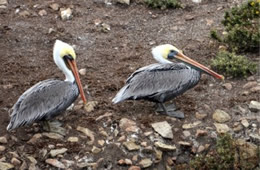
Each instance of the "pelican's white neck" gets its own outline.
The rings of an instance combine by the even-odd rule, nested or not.
[[[62,72],[64,73],[66,78],[65,81],[74,82],[75,80],[75,78],[71,70],[68,68],[60,54],[63,48],[65,48],[70,45],[59,40],[56,40],[53,51],[53,58],[55,63]]]
[[[158,46],[152,49],[152,54],[154,59],[160,63],[163,64],[167,64],[172,63],[172,62],[164,58],[162,53],[164,46],[162,45],[160,46]]]

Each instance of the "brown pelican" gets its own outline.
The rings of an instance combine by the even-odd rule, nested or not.
[[[125,100],[137,100],[142,99],[150,101],[155,102],[161,107],[161,112],[174,117],[185,118],[182,112],[179,116],[179,113],[175,112],[176,108],[171,106],[170,109],[165,106],[164,102],[168,101],[183,93],[197,84],[200,78],[201,72],[211,75],[218,79],[224,79],[224,77],[184,55],[182,52],[175,47],[169,44],[165,44],[156,47],[152,49],[152,54],[155,60],[157,60],[159,63],[152,64],[141,68],[132,73],[126,82],[125,86],[121,88],[112,101],[114,103],[118,103]],[[168,61],[173,59],[177,59],[185,63],[175,63]]]
[[[35,121],[45,120],[49,120],[67,109],[77,98],[80,93],[82,99],[85,104],[87,99],[85,98],[81,82],[79,76],[75,60],[76,56],[75,52],[72,46],[59,40],[56,40],[53,51],[53,57],[54,61],[60,70],[62,70],[66,77],[65,81],[50,79],[42,81],[36,84],[24,92],[19,98],[12,108],[12,112],[10,116],[10,122],[7,127],[7,130],[11,130],[18,127],[29,124],[33,123]]]

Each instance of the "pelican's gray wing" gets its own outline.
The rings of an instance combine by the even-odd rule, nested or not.
[[[163,102],[171,99],[181,94],[190,88],[191,88],[197,84],[200,78],[200,73],[186,65],[181,63],[165,64],[161,64],[157,63],[159,64],[154,64],[141,68],[136,71],[127,79],[126,84],[117,94],[113,101],[115,103],[121,102],[121,101],[129,99],[145,99],[157,102]]]
[[[23,125],[30,124],[35,121],[45,119],[49,119],[63,111],[73,103],[76,99],[79,93],[76,83],[74,83],[58,80],[53,80],[49,80],[41,81],[30,88],[21,95],[18,100],[13,107],[12,110],[10,122],[6,130],[11,130],[15,128]]]

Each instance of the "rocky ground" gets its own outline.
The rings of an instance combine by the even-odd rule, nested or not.
[[[257,148],[260,143],[260,79],[257,74],[244,79],[234,79],[228,78],[222,82],[215,80],[209,76],[203,75],[199,84],[181,96],[175,99],[176,104],[185,114],[185,119],[177,119],[158,114],[154,110],[153,104],[145,101],[129,101],[115,105],[110,102],[126,79],[133,71],[142,66],[156,62],[151,58],[150,49],[154,46],[165,43],[171,43],[183,50],[186,55],[208,66],[219,47],[209,37],[209,33],[212,28],[223,30],[220,23],[225,11],[236,5],[241,4],[240,0],[221,0],[217,2],[210,0],[204,0],[200,3],[195,3],[190,0],[181,0],[185,8],[181,9],[162,10],[149,8],[139,0],[131,1],[130,5],[118,3],[114,1],[90,0],[78,0],[74,1],[62,0],[53,1],[25,0],[0,0],[0,51],[1,55],[0,84],[0,169],[114,169],[138,170],[142,168],[163,170],[164,169],[178,169],[178,165],[186,164],[198,154],[204,154],[215,148],[216,140],[220,133],[231,133],[243,152],[245,159],[252,160],[260,160],[257,156]],[[77,61],[85,91],[89,101],[88,106],[84,108],[81,101],[77,100],[74,106],[57,118],[65,129],[64,133],[45,132],[39,123],[9,132],[5,130],[9,120],[8,111],[24,91],[37,82],[49,78],[63,78],[62,74],[56,67],[52,59],[52,47],[56,39],[60,39],[74,45],[77,53]],[[258,62],[260,57],[252,54],[245,54]]]

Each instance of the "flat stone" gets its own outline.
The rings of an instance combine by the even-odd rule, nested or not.
[[[130,141],[126,141],[128,142],[124,142],[123,144],[129,151],[133,151],[141,149],[140,148],[140,146],[135,143],[136,142]]]
[[[15,166],[9,163],[1,162],[0,163],[0,169],[3,170],[7,170],[15,168],[13,167]]]
[[[195,115],[196,118],[200,120],[202,120],[207,117],[207,114],[203,113],[196,112]]]
[[[8,1],[6,0],[0,0],[0,5],[7,5],[8,3]]]
[[[7,141],[6,137],[2,136],[1,138],[0,136],[0,143],[2,144],[6,144],[7,142]]]
[[[65,9],[62,9],[60,13],[62,21],[63,20],[68,20],[72,18],[72,10],[69,8]]]
[[[146,168],[150,167],[153,163],[151,159],[149,158],[144,158],[146,159],[142,159],[139,163],[139,164],[142,168]]]
[[[101,146],[104,146],[105,142],[104,140],[98,140],[98,144]]]
[[[130,132],[138,132],[139,130],[140,129],[136,126],[136,122],[135,122],[131,120],[126,118],[122,118],[119,123],[120,130],[121,128],[123,131]]]
[[[246,83],[243,87],[245,89],[249,89],[253,87],[257,86],[257,82],[255,81],[250,82]]]
[[[33,157],[31,156],[27,156],[27,160],[28,158],[30,162],[35,165],[37,164],[37,160]]]
[[[117,141],[120,142],[125,141],[126,138],[125,135],[121,135],[123,136],[119,137]]]
[[[6,150],[6,147],[1,145],[0,146],[0,152],[2,152]]]
[[[63,138],[63,136],[59,134],[55,133],[51,133],[53,132],[49,133],[42,133],[42,135],[51,139],[55,139],[58,140],[58,139],[62,140]]]
[[[147,131],[149,132],[145,132],[144,134],[146,137],[151,135],[152,134],[154,133],[151,131]]]
[[[142,169],[138,166],[132,166],[127,170],[140,170]]]
[[[252,87],[250,90],[251,93],[255,93],[260,91],[260,86],[254,86],[256,87]]]
[[[249,127],[249,121],[248,123],[247,119],[243,119],[242,118],[241,123],[245,128]]]
[[[65,165],[61,162],[55,159],[46,159],[45,161],[46,163],[58,168],[65,169]]]
[[[215,126],[218,133],[223,134],[221,133],[226,133],[230,131],[230,129],[226,124],[214,123]]]
[[[200,145],[197,151],[199,153],[203,152],[205,149],[206,148],[202,145]]]
[[[27,143],[32,144],[36,144],[43,135],[39,133],[35,134],[34,135],[28,142],[27,140]]]
[[[183,133],[184,136],[187,137],[191,136],[191,135],[190,131],[184,130]]]
[[[213,119],[219,123],[223,123],[226,122],[231,119],[230,115],[224,111],[219,109],[218,109],[214,112],[213,117]]]
[[[41,10],[37,13],[41,16],[46,16],[47,15],[47,11],[43,9]]]
[[[151,125],[155,131],[161,135],[162,137],[166,138],[173,139],[173,135],[172,128],[167,121],[163,121],[163,122],[152,123]]]
[[[178,143],[179,145],[187,147],[187,146],[190,147],[191,145],[191,143],[184,141],[179,141]]]
[[[132,161],[129,159],[120,159],[117,163],[120,165],[132,165]]]
[[[235,122],[237,123],[234,123],[233,127],[233,131],[236,132],[238,132],[242,130],[243,128],[243,127],[239,122]]]
[[[54,157],[58,155],[63,154],[66,152],[67,152],[68,149],[66,148],[63,148],[59,149],[55,149],[50,151],[51,158],[52,157]]]
[[[130,0],[116,0],[116,2],[123,4],[130,5]]]
[[[87,104],[84,105],[84,110],[89,113],[93,111],[94,111],[95,108],[98,103],[97,101],[88,101]]]
[[[225,83],[222,85],[225,89],[230,90],[232,89],[232,84],[230,83]]]
[[[31,15],[27,10],[23,10],[25,11],[19,12],[19,15],[23,17],[27,17],[27,16]]]
[[[209,133],[205,130],[197,129],[196,133],[196,137],[205,136]]]
[[[254,112],[256,112],[260,111],[260,102],[256,101],[251,101],[249,105],[249,109]]]
[[[183,124],[182,128],[185,129],[191,129],[197,127],[200,123],[201,125],[201,121],[195,121],[197,122],[187,124]]]
[[[95,133],[87,128],[83,128],[85,127],[78,126],[77,129],[79,131],[83,133],[88,137],[90,138],[90,142],[89,140],[88,144],[91,145],[93,144],[95,139],[94,134]]]
[[[258,143],[260,143],[260,136],[257,134],[250,134],[249,137],[250,137],[252,141],[254,141]]]
[[[59,6],[60,8],[59,4],[55,3],[51,4],[50,3],[49,7],[54,10],[56,11],[59,10]]]
[[[74,143],[79,141],[79,138],[77,137],[70,137],[66,140],[69,142],[70,142]]]
[[[22,162],[18,159],[14,157],[11,159],[11,163],[16,166],[19,166],[21,163]]]
[[[159,142],[155,142],[154,145],[158,148],[162,150],[168,151],[172,151],[176,150],[176,146],[172,145],[165,144],[161,142],[157,141]]]
[[[95,146],[93,146],[92,151],[91,149],[92,153],[96,154],[102,151],[103,150]]]
[[[88,69],[84,68],[79,70],[79,74],[83,76],[86,75],[87,71],[87,70]]]

